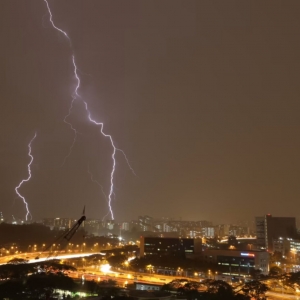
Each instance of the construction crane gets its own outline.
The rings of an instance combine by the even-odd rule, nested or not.
[[[64,238],[68,241],[70,241],[73,236],[76,232],[82,223],[86,220],[86,216],[84,214],[76,223],[64,236]]]
[[[64,239],[69,242],[77,231],[81,225],[86,219],[85,212],[85,207],[84,205],[82,216],[72,227],[71,229],[64,233],[62,235],[57,238],[55,242],[56,242],[63,238]],[[52,245],[52,244],[44,250],[45,251],[49,250],[49,249]],[[52,256],[50,252],[48,258]],[[34,259],[39,259],[40,257],[38,256]]]

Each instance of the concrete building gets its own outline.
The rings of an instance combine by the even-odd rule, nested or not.
[[[201,235],[201,232],[195,231],[190,231],[189,236],[191,238],[195,238],[199,237],[200,239]]]
[[[300,241],[299,239],[285,238],[279,237],[278,239],[274,239],[273,242],[273,248],[274,252],[280,252],[282,255],[296,260],[300,254]]]
[[[205,227],[203,228],[202,229],[202,236],[207,237],[211,237],[211,238],[215,236],[215,231],[214,227]]]
[[[56,217],[58,218],[46,218],[42,219],[42,224],[51,228],[52,229],[54,228],[62,230],[69,229],[74,225],[76,221],[75,219],[67,218],[60,218]]]
[[[146,255],[153,255],[162,256],[166,255],[181,256],[192,257],[194,254],[201,253],[202,249],[202,239],[174,238],[149,237],[141,237],[140,242],[140,256],[142,257]]]
[[[106,220],[102,222],[102,223],[103,228],[110,229],[108,230],[113,230],[115,226],[115,221],[113,220],[107,220],[106,222]]]
[[[262,274],[267,275],[269,272],[269,253],[265,251],[261,251],[249,250],[245,251],[235,250],[227,249],[229,250],[213,249],[206,249],[202,255],[202,259],[207,262],[214,263],[218,264],[222,272],[223,275],[242,276],[246,276],[250,275],[251,270],[256,269],[261,270]]]
[[[129,231],[130,229],[130,223],[128,222],[122,222],[120,226],[120,229],[124,231]]]
[[[282,254],[284,257],[290,250],[290,242],[285,238],[280,237],[277,239],[273,239],[273,252],[278,252]]]
[[[140,216],[138,217],[139,227],[141,231],[153,231],[153,218],[149,216],[145,215],[147,216]]]
[[[176,231],[178,230],[174,230],[173,226],[168,225],[170,224],[164,223],[163,226],[163,230],[161,231],[166,232],[171,232]]]
[[[153,290],[157,291],[161,290],[162,284],[158,285],[159,284],[153,284],[144,282],[140,282],[136,281],[134,282],[135,288],[135,290],[144,290],[149,291]]]
[[[285,238],[292,238],[296,235],[297,231],[296,226],[296,217],[274,217],[269,214],[262,217],[256,217],[255,219],[256,227],[257,245],[260,249],[264,249],[270,252],[274,252],[273,247],[273,240],[280,237]]]
[[[300,252],[300,240],[298,239],[288,239],[290,244],[290,251],[298,256],[299,256]]]

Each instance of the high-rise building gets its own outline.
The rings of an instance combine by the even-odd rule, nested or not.
[[[71,228],[76,221],[76,220],[69,218],[46,218],[42,219],[42,224],[51,228],[61,229],[62,230]]]
[[[139,222],[139,226],[141,231],[152,231],[153,229],[153,218],[148,216],[139,216],[138,220]]]
[[[256,226],[257,246],[262,249],[266,249],[269,252],[273,252],[273,240],[280,238],[278,237],[287,238],[294,238],[297,232],[296,225],[296,217],[274,217],[268,214],[263,217],[255,217]]]
[[[215,236],[215,232],[214,227],[206,227],[202,228],[202,235],[205,237],[213,237]]]
[[[130,227],[130,223],[128,222],[122,222],[120,226],[120,229],[124,231],[129,231]]]

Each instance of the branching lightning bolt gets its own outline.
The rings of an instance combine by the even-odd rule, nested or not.
[[[28,204],[26,201],[25,197],[23,196],[19,193],[19,189],[23,184],[24,182],[28,182],[31,178],[31,165],[34,159],[31,153],[32,149],[31,150],[31,145],[34,140],[36,137],[36,132],[34,136],[32,139],[31,139],[28,145],[28,150],[29,148],[28,155],[30,157],[30,161],[27,166],[28,172],[28,176],[25,180],[24,178],[15,189],[15,190],[17,194],[23,201],[25,205],[26,211],[26,222],[28,219],[29,214],[31,217],[31,213],[30,213]]]
[[[99,186],[104,197],[107,203],[108,203],[108,200],[103,188],[103,187],[98,181],[94,179],[93,175],[90,170],[89,168],[89,164],[88,166],[88,172],[91,177],[91,181],[95,183]],[[109,210],[103,218],[102,219],[102,223],[109,214],[110,212]]]
[[[70,122],[67,121],[67,119],[71,114],[73,107],[74,102],[76,99],[77,98],[73,96],[72,99],[71,104],[69,108],[68,114],[65,116],[64,121],[71,129],[74,133],[73,141],[72,142],[68,153],[65,157],[61,166],[62,167],[65,163],[69,156],[70,156],[77,139],[78,132],[77,131]]]
[[[113,164],[110,176],[110,187],[108,197],[108,201],[109,211],[112,219],[114,219],[114,216],[111,204],[112,200],[112,197],[114,193],[114,178],[116,167],[116,152],[119,151],[123,154],[128,165],[133,174],[136,175],[133,169],[130,164],[128,159],[123,151],[123,150],[117,148],[114,143],[112,136],[108,134],[103,131],[104,124],[93,119],[89,110],[87,102],[83,100],[78,92],[81,83],[80,78],[78,75],[78,68],[76,64],[76,61],[73,49],[71,40],[67,33],[63,30],[55,25],[53,21],[53,16],[49,5],[47,0],[43,0],[46,4],[49,14],[50,18],[50,22],[54,28],[65,36],[69,43],[69,45],[72,51],[72,61],[74,69],[74,75],[76,79],[76,86],[73,93],[70,107],[68,113],[64,119],[64,122],[70,126],[74,133],[74,139],[71,146],[68,154],[65,158],[63,164],[71,153],[73,147],[76,141],[77,133],[76,129],[72,125],[71,123],[67,122],[67,118],[70,116],[73,106],[75,100],[80,99],[84,103],[85,107],[88,117],[89,121],[93,123],[97,126],[100,126],[100,131],[102,135],[110,140],[111,145],[113,149],[111,157],[113,162]]]
[[[91,181],[95,183],[99,186],[104,197],[107,202],[107,197],[104,191],[103,187],[98,181],[94,179],[93,175],[90,170],[89,168],[89,164],[88,167],[88,173],[91,177]]]

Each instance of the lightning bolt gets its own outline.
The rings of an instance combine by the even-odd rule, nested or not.
[[[24,204],[25,204],[26,212],[26,222],[28,219],[29,214],[31,217],[32,218],[31,214],[29,210],[28,204],[26,201],[25,197],[23,196],[19,193],[19,189],[23,184],[24,182],[28,182],[31,178],[31,165],[34,159],[31,153],[32,150],[31,145],[34,140],[36,137],[36,133],[35,133],[33,138],[30,141],[28,145],[28,150],[29,148],[28,155],[30,157],[30,161],[27,166],[28,172],[28,176],[25,180],[24,178],[15,189],[15,191],[20,198],[22,199]]]
[[[98,181],[94,179],[93,175],[90,170],[89,168],[89,164],[88,167],[88,172],[91,177],[91,181],[97,184],[101,189],[101,191],[104,196],[107,203],[108,203],[108,200],[103,188],[103,187]],[[103,216],[102,221],[102,223],[105,219],[110,213],[109,209],[108,212],[107,211],[106,215]]]
[[[72,125],[71,123],[67,122],[67,118],[70,116],[75,100],[79,99],[83,102],[88,116],[88,120],[92,123],[99,127],[101,133],[104,137],[109,139],[111,145],[113,150],[111,155],[112,161],[112,169],[110,175],[110,187],[108,197],[108,204],[109,210],[112,220],[114,220],[114,216],[111,203],[112,201],[112,197],[114,193],[114,178],[116,167],[116,152],[119,151],[122,153],[132,173],[136,175],[127,158],[123,150],[117,148],[113,140],[112,136],[104,132],[104,124],[93,119],[90,112],[88,107],[88,103],[84,100],[82,98],[78,92],[81,82],[80,78],[78,74],[78,68],[76,62],[74,51],[72,47],[72,43],[71,39],[65,31],[55,25],[53,21],[53,17],[48,1],[44,0],[46,4],[49,15],[49,19],[52,27],[64,35],[68,42],[72,52],[72,58],[73,70],[76,81],[76,86],[73,93],[72,98],[71,104],[67,115],[64,119],[64,122],[70,126],[74,133],[74,138],[68,153],[64,160],[63,164],[71,153],[73,147],[76,141],[77,133],[76,129]]]
[[[106,201],[108,202],[107,197],[105,193],[102,185],[95,179],[94,178],[94,177],[91,171],[90,172],[89,164],[88,166],[88,173],[90,176],[92,182],[97,184],[100,188],[103,195]],[[106,215],[107,217],[107,214]]]
[[[66,115],[64,119],[64,123],[65,123],[70,127],[74,134],[73,140],[69,149],[69,151],[65,157],[61,166],[62,167],[65,163],[68,158],[71,154],[74,146],[76,142],[78,133],[77,131],[70,122],[67,121],[68,118],[71,114],[73,108],[74,102],[76,99],[77,98],[73,96],[72,99],[71,104],[69,108],[68,114]]]

